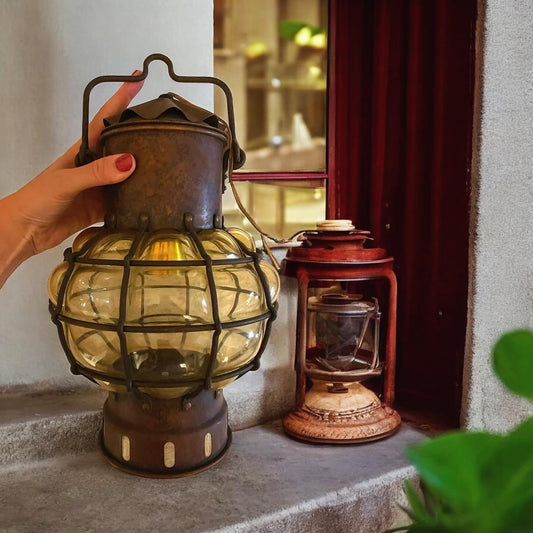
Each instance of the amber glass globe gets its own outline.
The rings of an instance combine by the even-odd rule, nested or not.
[[[192,392],[204,383],[208,372],[212,378],[212,388],[223,387],[238,377],[238,370],[251,364],[261,347],[269,314],[269,303],[277,300],[280,286],[278,273],[267,261],[255,262],[249,252],[255,252],[252,237],[242,230],[205,229],[198,232],[196,241],[189,233],[171,229],[146,232],[139,237],[135,231],[113,231],[103,228],[89,228],[78,235],[73,244],[74,265],[64,261],[50,275],[48,288],[51,304],[58,311],[57,318],[71,354],[84,373],[109,390],[125,392],[125,365],[130,368],[133,382],[141,384],[139,390],[158,398],[176,398]],[[210,275],[217,293],[211,295]],[[210,258],[210,267],[206,263],[206,254]]]

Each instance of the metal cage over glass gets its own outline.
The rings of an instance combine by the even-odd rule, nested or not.
[[[72,248],[65,251],[65,260],[50,276],[50,311],[73,372],[83,375],[110,390],[140,392],[159,398],[189,397],[200,391],[221,388],[250,370],[257,369],[276,313],[275,299],[279,288],[277,274],[271,265],[261,259],[262,255],[249,247],[253,242],[243,243],[245,233],[239,229],[226,231],[218,228],[194,230],[192,214],[185,214],[183,230],[167,230],[149,231],[149,221],[145,218],[142,230],[116,232],[101,228],[91,228],[77,237]]]

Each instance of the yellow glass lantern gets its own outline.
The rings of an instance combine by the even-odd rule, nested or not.
[[[105,154],[132,152],[137,162],[136,170],[126,182],[110,187],[105,227],[89,228],[79,234],[49,279],[50,311],[73,371],[83,375],[110,391],[105,407],[100,447],[113,465],[134,473],[151,476],[178,476],[205,469],[218,461],[229,447],[232,435],[227,423],[227,408],[221,389],[248,371],[257,369],[275,314],[279,288],[278,272],[258,254],[251,236],[239,228],[224,228],[221,212],[221,197],[226,175],[244,163],[244,154],[235,141],[231,93],[224,83],[214,78],[176,77],[169,59],[158,54],[146,58],[141,75],[100,77],[89,84],[84,99],[84,122],[86,126],[89,94],[94,85],[105,81],[140,81],[147,76],[149,62],[158,59],[167,63],[172,80],[214,83],[222,87],[228,98],[230,126],[208,111],[200,109],[172,93],[108,119],[102,137]],[[92,158],[84,144],[78,157],[82,163]]]

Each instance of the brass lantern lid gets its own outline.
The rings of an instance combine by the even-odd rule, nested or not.
[[[114,185],[106,190],[106,226],[122,228],[137,228],[141,215],[150,217],[150,229],[167,228],[183,229],[183,216],[188,213],[194,215],[194,227],[199,228],[218,226],[222,216],[221,200],[225,178],[229,170],[231,133],[225,122],[212,112],[202,108],[173,93],[166,93],[153,100],[129,108],[114,116],[104,119],[105,127],[101,135],[104,154],[123,153],[133,153],[137,163],[136,169],[132,176],[125,182]]]
[[[127,122],[150,121],[164,121],[192,123],[209,126],[219,130],[227,135],[227,129],[226,125],[217,115],[190,102],[177,94],[169,92],[161,95],[156,99],[132,107],[125,110],[121,113],[104,119],[104,126],[109,127]]]

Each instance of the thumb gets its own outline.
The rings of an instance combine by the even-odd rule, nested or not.
[[[101,158],[83,166],[68,170],[69,175],[68,184],[71,193],[76,194],[90,188],[121,182],[131,175],[135,169],[136,165],[135,159],[130,153],[113,155]]]

